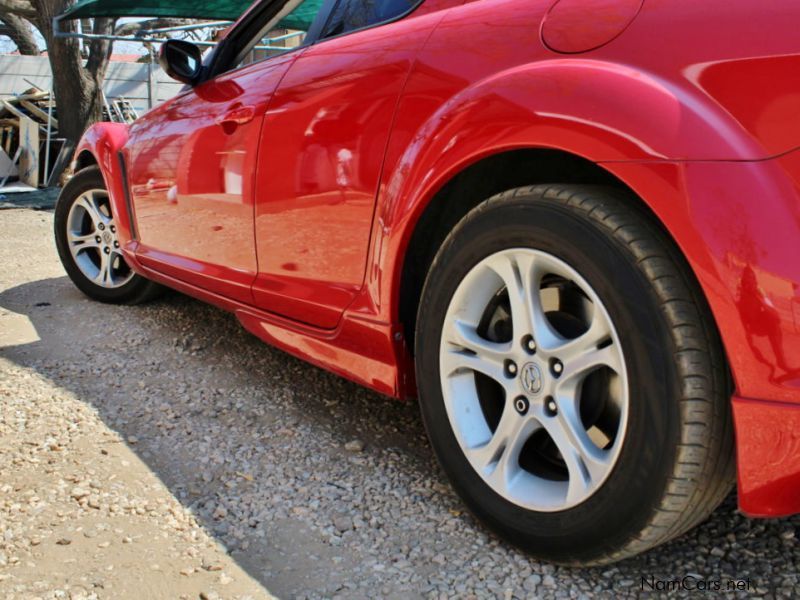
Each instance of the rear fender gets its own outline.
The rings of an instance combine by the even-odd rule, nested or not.
[[[371,299],[387,319],[398,320],[399,294],[404,255],[416,223],[437,191],[463,169],[489,155],[517,149],[544,148],[561,150],[597,163],[702,160],[746,160],[764,157],[764,150],[743,128],[708,98],[689,88],[681,88],[648,74],[623,65],[588,59],[568,58],[519,66],[492,76],[465,89],[443,104],[414,134],[396,162],[388,164],[386,186],[376,212],[371,274],[368,283]]]

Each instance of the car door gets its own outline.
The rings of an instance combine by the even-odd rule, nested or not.
[[[257,261],[253,228],[254,175],[263,116],[279,81],[302,50],[303,29],[287,32],[286,27],[278,27],[265,33],[256,27],[257,35],[250,43],[237,42],[243,49],[232,57],[231,69],[179,94],[176,98],[146,114],[132,126],[126,148],[130,187],[139,240],[136,257],[145,265],[176,278],[248,304],[252,303],[251,286],[257,272]],[[319,10],[320,0],[306,0],[301,6],[313,5]]]
[[[259,272],[253,287],[254,301],[259,307],[320,328],[334,328],[343,312],[363,284],[370,232],[383,159],[398,99],[417,52],[441,18],[443,2],[429,0],[419,6],[418,0],[337,0],[320,39],[294,62],[276,91],[264,121],[256,186],[256,244]]]

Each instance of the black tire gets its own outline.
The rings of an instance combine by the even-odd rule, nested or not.
[[[421,298],[416,329],[415,356],[420,405],[426,429],[441,466],[470,510],[495,533],[539,558],[567,565],[599,565],[624,559],[672,539],[705,519],[729,493],[735,476],[729,376],[713,318],[683,257],[650,215],[625,192],[599,186],[549,185],[514,189],[488,199],[468,213],[446,238],[429,269]],[[619,335],[629,379],[629,413],[627,431],[615,466],[598,491],[577,506],[556,512],[529,511],[497,494],[471,467],[455,436],[445,408],[439,369],[439,349],[446,309],[460,282],[475,264],[495,252],[523,246],[553,254],[575,269],[597,291]]]
[[[105,287],[96,283],[82,272],[70,250],[67,238],[68,217],[73,204],[80,199],[83,194],[90,190],[106,189],[105,181],[98,166],[91,166],[76,173],[63,188],[56,203],[54,219],[54,234],[59,257],[68,275],[79,290],[89,297],[100,302],[122,304],[137,304],[153,299],[162,293],[163,287],[137,274],[133,274],[129,281],[118,287]]]

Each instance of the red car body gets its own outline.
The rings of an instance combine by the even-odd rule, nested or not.
[[[753,516],[778,516],[800,511],[800,43],[797,36],[800,6],[792,0],[752,2],[653,0],[425,0],[399,20],[330,39],[215,77],[155,108],[129,127],[104,123],[90,128],[76,152],[76,166],[99,163],[108,185],[127,261],[137,273],[229,310],[256,336],[302,358],[392,397],[414,396],[415,382],[401,314],[409,295],[404,277],[415,233],[454,178],[485,163],[532,151],[589,162],[635,192],[663,224],[693,270],[717,321],[733,377],[740,508]]]

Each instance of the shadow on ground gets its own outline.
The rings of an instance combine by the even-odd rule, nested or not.
[[[173,493],[228,550],[241,566],[278,596],[412,597],[447,590],[461,597],[470,593],[523,596],[568,587],[579,592],[635,593],[641,589],[643,578],[670,579],[692,573],[711,579],[751,577],[760,592],[796,589],[800,556],[792,534],[800,520],[749,521],[736,512],[733,494],[707,522],[671,544],[618,565],[596,569],[566,569],[535,562],[495,539],[470,517],[444,481],[428,447],[416,405],[387,399],[264,345],[241,329],[233,316],[175,293],[142,307],[119,307],[89,302],[63,277],[19,285],[0,294],[0,308],[28,317],[39,339],[0,349],[0,355],[40,373],[93,406],[109,426],[136,443],[131,446]],[[344,444],[358,439],[365,444],[362,452],[347,451]]]

